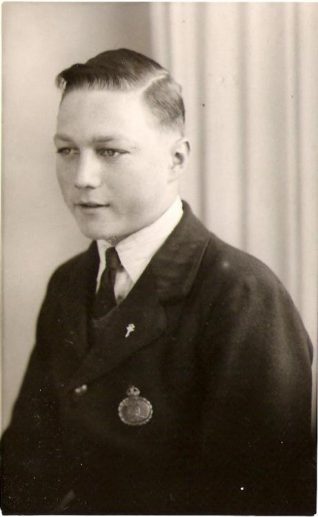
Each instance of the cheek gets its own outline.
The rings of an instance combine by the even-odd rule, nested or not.
[[[58,162],[56,165],[56,173],[59,184],[62,188],[67,186],[71,184],[72,180],[72,170],[70,166],[65,164],[65,163],[62,164]]]
[[[156,171],[154,165],[151,169],[146,169],[141,172],[140,169],[137,173],[133,173],[121,177],[112,186],[117,198],[121,200],[126,206],[131,208],[152,205],[160,196],[164,188],[164,181],[162,176]]]
[[[67,174],[64,170],[62,172],[61,169],[57,168],[56,175],[57,175],[57,179],[61,192],[66,203],[68,203],[68,199],[72,198],[71,197],[72,191],[72,185],[71,176]]]
[[[57,177],[58,183],[63,194],[64,194],[67,189],[67,182],[64,176],[58,172],[57,173]]]

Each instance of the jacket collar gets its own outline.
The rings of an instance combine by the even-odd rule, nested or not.
[[[193,214],[188,204],[183,201],[184,214],[180,222],[170,235],[164,244],[153,258],[149,266],[155,276],[158,295],[161,301],[164,302],[171,300],[181,299],[189,293],[195,278],[204,253],[209,241],[211,234]]]

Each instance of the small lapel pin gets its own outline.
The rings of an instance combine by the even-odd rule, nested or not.
[[[129,336],[133,331],[134,333],[135,328],[135,325],[132,323],[131,323],[127,325],[126,330],[125,338],[129,337]]]

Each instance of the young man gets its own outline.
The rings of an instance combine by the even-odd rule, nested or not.
[[[10,425],[3,438],[4,513],[135,514],[314,514],[313,460],[310,427],[312,347],[292,301],[277,278],[256,259],[222,242],[202,225],[178,196],[178,180],[188,160],[189,145],[184,135],[184,108],[179,87],[164,68],[142,55],[123,49],[103,53],[85,63],[75,65],[58,75],[58,84],[63,90],[55,138],[57,153],[57,174],[63,195],[82,232],[93,241],[89,249],[60,267],[51,278],[38,322],[37,340]]]

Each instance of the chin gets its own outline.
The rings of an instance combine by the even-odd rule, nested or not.
[[[82,234],[86,237],[92,240],[105,239],[106,239],[105,234],[105,228],[99,228],[93,225],[85,224],[78,224],[79,228]]]
[[[114,242],[114,243],[118,242],[123,239],[127,235],[120,235],[122,234],[115,229],[110,227],[106,229],[104,224],[101,228],[101,226],[86,224],[84,224],[79,225],[80,230],[84,236],[92,240],[105,240],[111,243]]]

